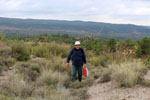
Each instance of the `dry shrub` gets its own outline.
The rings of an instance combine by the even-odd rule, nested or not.
[[[120,51],[118,51],[116,52],[111,54],[107,54],[108,57],[109,55],[109,63],[113,63],[120,64],[124,62],[131,62],[133,59],[132,55],[128,56],[130,55],[124,54]]]
[[[66,67],[66,59],[62,59],[59,55],[58,57],[54,56],[53,56],[50,61],[50,69],[52,69],[54,71],[63,72],[67,72],[68,71],[68,67]]]
[[[0,55],[3,57],[7,57],[11,56],[12,52],[12,49],[4,43],[2,42],[0,42]]]
[[[103,67],[107,66],[107,63],[109,62],[107,62],[109,58],[106,56],[98,56],[90,58],[90,63],[95,66],[103,66]]]
[[[0,56],[0,72],[3,70],[9,70],[7,69],[15,64],[15,59],[10,57],[6,58],[1,58]]]
[[[61,85],[63,85],[64,81],[69,77],[65,74],[63,74],[59,72],[54,72],[50,70],[44,70],[41,75],[38,79],[37,82],[38,86],[52,86],[57,87]]]
[[[10,67],[15,63],[15,59],[12,58],[11,55],[12,57],[12,52],[11,48],[4,43],[2,42],[0,42],[0,72],[4,70],[6,70]]]
[[[14,75],[16,76],[12,76],[7,82],[2,84],[0,88],[0,94],[2,94],[8,97],[18,97],[18,96],[23,98],[27,98],[27,97],[31,96],[33,89],[34,89],[32,85],[30,84],[29,84],[23,80],[22,79],[20,76],[21,75]]]
[[[39,76],[41,72],[40,67],[37,63],[27,62],[21,62],[16,64],[14,65],[16,66],[14,66],[16,70],[17,73],[21,74],[24,78],[25,79],[29,81],[32,80],[30,81],[35,81],[38,76]]]
[[[145,66],[140,62],[123,62],[125,63],[118,64],[114,64],[110,65],[107,71],[111,71],[113,73],[109,73],[111,74],[111,80],[112,80],[116,83],[118,87],[132,87],[136,85],[137,84],[141,83],[143,79],[143,76],[147,69],[146,66]]]

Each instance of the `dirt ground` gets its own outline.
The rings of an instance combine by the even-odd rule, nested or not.
[[[90,96],[91,97],[87,100],[150,100],[150,88],[148,87],[146,87],[138,85],[133,88],[119,88],[115,87],[113,83],[112,82],[108,82],[106,83],[96,84],[89,88],[88,92]]]

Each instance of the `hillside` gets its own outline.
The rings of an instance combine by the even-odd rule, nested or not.
[[[142,40],[134,41],[128,39],[124,41],[115,41],[115,39],[106,40],[102,40],[94,37],[90,40],[82,41],[83,38],[79,39],[81,42],[81,46],[85,52],[87,63],[86,67],[88,68],[88,78],[83,75],[82,82],[79,82],[78,79],[74,82],[72,82],[72,64],[70,60],[70,66],[66,65],[66,61],[70,51],[73,47],[72,42],[64,35],[53,36],[49,35],[46,39],[47,35],[41,35],[40,37],[32,38],[28,39],[28,41],[20,40],[17,38],[11,39],[4,36],[0,34],[0,96],[0,100],[150,100],[150,57],[148,57],[150,54],[150,38],[143,38]],[[79,57],[83,57],[80,54]],[[52,41],[47,41],[50,39]]]
[[[4,18],[0,17],[0,31],[8,35],[31,35],[47,33],[47,34],[64,33],[70,34],[73,35],[88,35],[99,36],[108,38],[112,37],[119,38],[128,38],[137,39],[150,36],[150,29],[144,26],[140,26],[129,24],[113,24],[107,23],[93,22],[75,21],[56,20],[46,20],[28,19],[22,19],[8,18]]]

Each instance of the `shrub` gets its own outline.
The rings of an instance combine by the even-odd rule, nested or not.
[[[66,66],[66,61],[64,61],[61,57],[57,57],[53,56],[51,59],[50,64],[50,69],[54,70],[52,71],[65,72],[69,70],[67,70],[68,68]]]
[[[111,38],[108,42],[108,47],[110,48],[110,52],[115,52],[116,50],[116,40],[113,38]]]
[[[23,62],[15,64],[15,66],[14,66],[16,70],[17,73],[22,74],[24,78],[30,81],[31,79],[31,81],[35,81],[38,76],[39,76],[41,72],[40,67],[38,64],[30,62]]]
[[[1,58],[0,56],[0,71],[4,70],[8,70],[7,69],[15,64],[15,59],[11,58],[12,57],[6,58]]]
[[[103,67],[107,66],[107,62],[108,58],[107,56],[98,56],[90,58],[90,63],[95,66],[103,66]]]
[[[20,76],[21,75],[17,75],[10,77],[10,78],[7,82],[7,84],[5,83],[2,84],[0,88],[0,94],[4,95],[8,97],[19,97],[17,96],[24,98],[28,98],[26,97],[31,96],[33,89],[32,85],[30,84],[29,84],[23,80]]]
[[[30,59],[30,53],[28,48],[26,47],[28,46],[22,43],[15,43],[14,45],[13,43],[12,50],[13,55],[17,60],[21,61],[25,61]]]
[[[141,48],[138,48],[136,51],[136,55],[137,57],[141,57],[142,56],[142,52]]]
[[[150,68],[150,56],[148,56],[148,57],[144,62],[145,66],[147,66],[149,70]]]
[[[12,52],[12,49],[8,46],[2,42],[0,42],[0,53],[1,57],[7,57],[11,56]]]
[[[146,38],[144,38],[140,41],[138,43],[138,48],[136,52],[137,56],[140,57],[142,55],[146,55],[150,54],[150,38],[144,37]]]
[[[32,54],[33,54],[38,57],[42,57],[49,58],[53,55],[49,52],[49,48],[48,50],[47,46],[41,45],[40,45],[33,47],[32,52]]]
[[[129,62],[133,60],[133,57],[131,55],[129,56],[125,54],[125,55],[121,53],[123,52],[118,52],[120,51],[113,53],[114,54],[110,54],[106,55],[109,57],[109,63],[115,63],[120,64],[125,62]]]
[[[15,59],[14,59],[10,56],[12,56],[12,49],[4,43],[2,42],[0,42],[0,73],[2,70],[6,70],[10,67],[15,63]]]
[[[48,44],[43,44],[33,47],[32,51],[32,55],[33,54],[38,57],[52,58],[50,57],[54,56],[58,56],[65,57],[68,55],[68,48],[63,46],[64,45],[60,45],[55,43],[52,43]]]
[[[147,69],[146,66],[145,66],[140,62],[125,62],[121,64],[114,64],[110,65],[107,71],[111,71],[112,72],[111,75],[111,79],[115,81],[118,87],[132,87],[136,85],[137,84],[142,82],[143,76]]]
[[[48,60],[43,58],[39,58],[31,59],[33,60],[29,62],[34,63],[35,63],[39,65],[41,70],[49,70],[50,69],[55,72],[55,71],[65,73],[63,72],[68,72],[69,74],[68,70],[69,72],[69,68],[66,67],[66,59],[63,59],[59,56],[54,56],[49,59]]]
[[[37,84],[40,86],[52,86],[57,87],[59,85],[64,83],[64,81],[69,77],[65,74],[63,74],[58,72],[54,72],[50,70],[44,70],[39,78],[38,77]]]

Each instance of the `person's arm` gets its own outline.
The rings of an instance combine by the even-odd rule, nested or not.
[[[85,65],[86,63],[86,56],[84,50],[83,51],[83,61]]]
[[[67,58],[67,63],[69,63],[73,52],[73,49],[72,49],[69,54]]]

